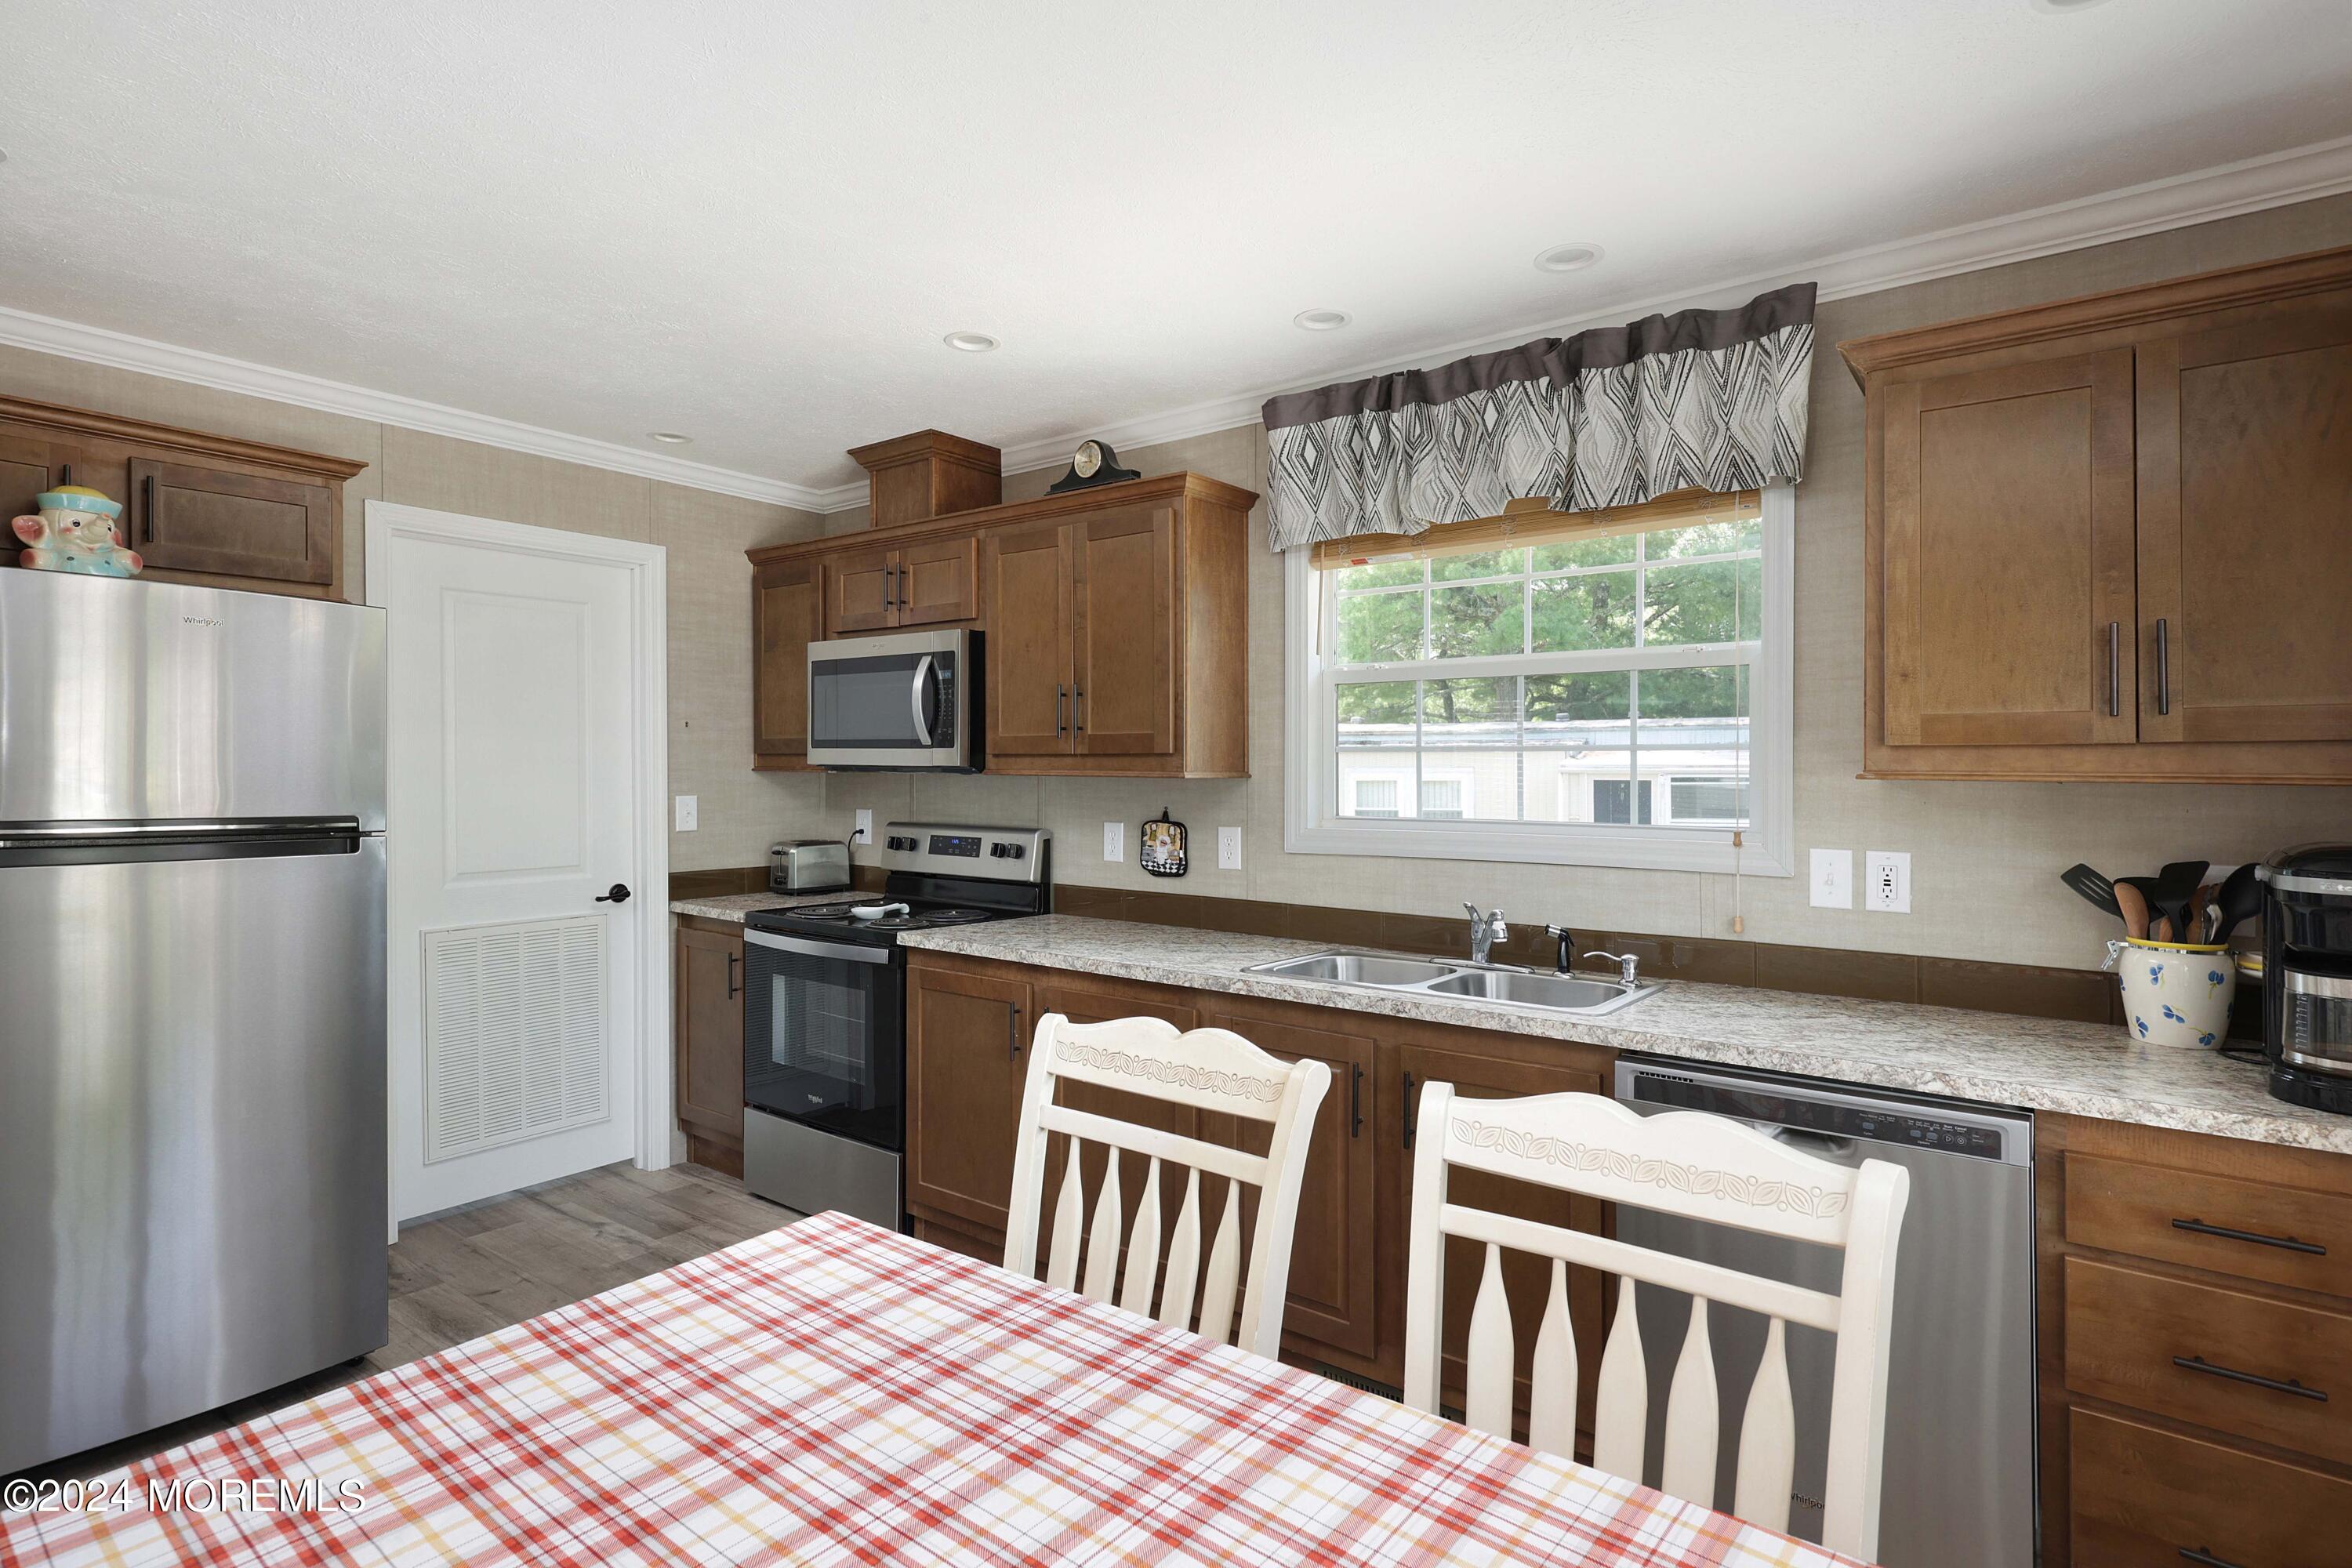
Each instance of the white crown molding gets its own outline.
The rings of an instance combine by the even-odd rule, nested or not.
[[[1620,323],[1654,310],[1735,303],[1752,294],[1808,279],[1818,282],[1822,300],[1855,296],[2352,191],[2352,136],[2222,165],[1874,247],[1838,253],[1772,272],[1750,274],[1672,295],[1631,298],[1568,321],[1554,320],[1433,347],[1291,384],[1003,448],[1004,471],[1017,472],[1062,464],[1076,443],[1091,436],[1123,448],[1147,447],[1256,423],[1267,397],[1520,345],[1541,336],[1564,336],[1591,326]]]
[[[1803,279],[1815,279],[1824,300],[1863,294],[2352,191],[2352,136],[2179,175],[1663,296],[1630,298],[1567,321],[1553,320],[1429,348],[1300,382],[1003,447],[1003,470],[1012,474],[1058,465],[1088,435],[1136,449],[1255,424],[1266,397],[1436,363],[1667,309],[1736,302],[1738,298]],[[835,512],[867,504],[866,481],[820,489],[700,463],[0,306],[0,343],[809,511]]]
[[[838,509],[843,492],[854,488],[863,500],[864,485],[820,489],[539,426],[0,306],[0,343],[410,429],[814,512]]]

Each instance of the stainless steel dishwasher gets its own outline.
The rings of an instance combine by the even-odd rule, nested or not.
[[[2032,1568],[2037,1542],[2033,1292],[2032,1120],[2029,1113],[1861,1086],[1625,1055],[1616,1065],[1615,1098],[1643,1115],[1690,1109],[1738,1119],[1802,1150],[1847,1165],[1874,1157],[1906,1167],[1912,1183],[1899,1245],[1890,1356],[1880,1549],[1885,1568]],[[1615,1232],[1623,1241],[1834,1292],[1840,1279],[1840,1251],[1620,1205]],[[1786,1345],[1798,1436],[1790,1533],[1818,1542],[1834,1336],[1791,1324]],[[1763,1344],[1764,1319],[1749,1311],[1711,1302],[1709,1320],[1724,1419],[1716,1505],[1729,1507],[1741,1414]],[[1645,1479],[1654,1485],[1661,1463],[1666,1392],[1691,1310],[1686,1294],[1640,1285],[1636,1306],[1652,1385]]]

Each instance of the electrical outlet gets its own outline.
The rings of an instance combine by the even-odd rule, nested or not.
[[[1104,822],[1103,826],[1103,860],[1107,863],[1121,862],[1124,858],[1125,826],[1124,822]]]
[[[1853,905],[1853,855],[1850,849],[1816,848],[1811,850],[1810,891],[1812,906],[1837,909],[1852,909]]]
[[[1875,912],[1911,913],[1911,858],[1907,852],[1869,851],[1865,862],[1865,908]]]
[[[692,832],[698,829],[698,796],[681,794],[675,798],[675,830],[678,832]]]
[[[1217,831],[1218,868],[1223,870],[1240,870],[1242,866],[1242,828],[1235,826],[1220,826]]]
[[[851,838],[851,843],[869,845],[873,842],[873,810],[860,808],[855,812],[855,825]]]

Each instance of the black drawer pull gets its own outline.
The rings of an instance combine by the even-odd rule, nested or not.
[[[142,477],[142,542],[152,544],[154,539],[155,504],[153,475],[150,474]]]
[[[741,961],[740,953],[730,952],[726,954],[727,962],[727,999],[731,1001],[739,994],[740,988],[738,979],[738,969]]]
[[[2271,1247],[2319,1257],[2326,1256],[2326,1247],[2291,1237],[2280,1237],[2209,1224],[2200,1219],[2183,1219],[2175,1217],[2170,1223],[2174,1228],[2200,1235]]]
[[[2202,1547],[2195,1548],[2179,1548],[2179,1555],[2189,1562],[2200,1564],[2204,1568],[2241,1568],[2240,1564],[2214,1554]]]
[[[1364,1076],[1364,1069],[1360,1066],[1351,1068],[1351,1075],[1349,1094],[1350,1138],[1360,1137],[1363,1127],[1360,1101],[1361,1086]]]
[[[2280,1381],[2262,1375],[2209,1363],[2200,1356],[2193,1357],[2173,1356],[2172,1363],[2178,1368],[2201,1373],[2322,1403],[2327,1402],[2329,1396],[2326,1392],[2305,1386],[2294,1380]]]
[[[1414,1075],[1408,1071],[1402,1074],[1403,1100],[1402,1120],[1402,1147],[1408,1152],[1413,1148],[1415,1133],[1415,1109],[1413,1099]]]
[[[1024,1010],[1017,1005],[1008,1010],[1008,1029],[1009,1060],[1018,1062],[1021,1054],[1020,1024]]]

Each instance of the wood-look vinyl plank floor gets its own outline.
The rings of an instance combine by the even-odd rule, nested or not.
[[[407,1224],[389,1253],[389,1342],[369,1355],[188,1419],[26,1471],[29,1477],[89,1477],[114,1468],[794,1222],[801,1215],[749,1194],[738,1180],[703,1167],[680,1164],[657,1173],[612,1165]]]

